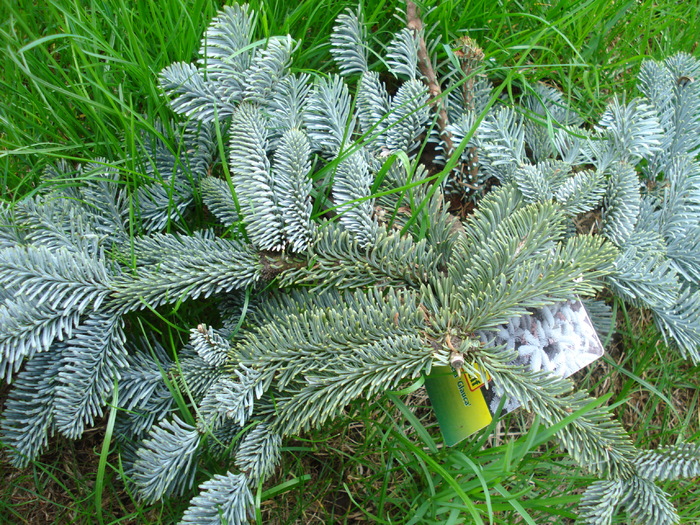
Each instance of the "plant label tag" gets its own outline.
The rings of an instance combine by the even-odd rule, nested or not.
[[[453,446],[467,437],[488,425],[492,419],[492,415],[485,400],[482,390],[484,383],[482,379],[470,376],[463,372],[457,372],[450,366],[433,367],[431,372],[425,379],[425,384],[445,442],[449,446]]]
[[[572,300],[539,309],[532,309],[531,314],[510,320],[508,324],[491,331],[477,332],[483,346],[504,347],[515,352],[515,358],[510,364],[528,369],[533,372],[543,370],[564,378],[587,366],[603,355],[603,347],[583,305],[580,300]],[[499,390],[487,377],[489,384],[485,385],[481,377],[471,377],[464,373],[459,373],[448,366],[434,368],[426,378],[425,385],[446,444],[450,447],[488,425],[497,411],[503,395],[508,393]],[[517,409],[521,404],[508,395],[501,415]]]

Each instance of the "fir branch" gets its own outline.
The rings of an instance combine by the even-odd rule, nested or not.
[[[659,225],[665,238],[670,239],[687,235],[697,228],[698,221],[700,221],[700,203],[696,197],[700,191],[700,165],[697,160],[691,158],[686,155],[681,155],[671,159],[667,162],[664,177],[665,184],[661,196],[661,202],[654,203],[660,208],[657,213],[659,217]]]
[[[525,201],[529,203],[551,200],[553,192],[551,182],[537,166],[527,164],[515,169],[512,175],[512,180],[517,186],[522,193]]]
[[[663,130],[655,111],[651,107],[637,98],[625,106],[615,97],[602,116],[596,129],[598,131],[611,139],[613,148],[619,157],[620,161],[626,163],[635,162],[641,159],[650,157],[660,147]]]
[[[658,116],[660,125],[664,131],[659,149],[650,161],[646,171],[650,179],[656,178],[660,171],[665,169],[664,165],[666,159],[675,157],[678,151],[672,145],[676,136],[675,109],[675,93],[677,88],[672,73],[661,63],[651,60],[647,60],[642,63],[638,77],[638,88],[646,97]]]
[[[275,153],[273,174],[275,181],[275,186],[279,196],[279,205],[284,225],[283,231],[292,252],[300,252],[306,250],[314,233],[315,225],[311,220],[312,204],[311,200],[312,182],[309,173],[311,169],[310,156],[310,146],[306,134],[296,129],[290,129],[283,134],[278,147]]]
[[[462,255],[454,260],[450,269],[450,274],[457,284],[473,280],[475,290],[480,289],[478,283],[486,283],[501,273],[508,277],[522,264],[526,263],[533,257],[549,256],[556,243],[562,239],[564,231],[563,224],[564,217],[558,206],[550,202],[536,203],[516,208],[518,198],[506,189],[499,198],[495,198],[484,205],[472,218],[465,228],[466,236],[458,246]]]
[[[121,373],[121,377],[119,381],[119,404],[122,411],[118,414],[116,433],[118,439],[130,440],[135,437],[142,438],[144,433],[152,428],[154,423],[161,421],[170,413],[174,402],[174,398],[165,381],[168,373],[173,365],[172,361],[161,346],[156,343],[152,348],[152,354],[145,351],[138,350],[126,357],[128,365]]]
[[[174,415],[172,422],[166,420],[162,421],[150,431],[149,438],[143,441],[137,452],[137,458],[133,466],[134,471],[132,480],[138,490],[139,497],[146,503],[152,503],[165,496],[180,495],[193,485],[199,453],[198,447],[200,439],[198,432],[191,426],[185,423]]]
[[[614,248],[597,237],[581,235],[572,238],[557,246],[553,253],[542,253],[509,270],[509,266],[503,267],[503,263],[491,256],[480,261],[481,273],[472,281],[465,282],[459,289],[461,305],[460,309],[464,324],[472,331],[490,328],[506,323],[512,317],[527,315],[527,308],[537,308],[563,301],[578,295],[592,295],[604,285],[598,279],[612,272],[611,262],[616,254]],[[500,265],[501,271],[489,269],[489,261]]]
[[[451,90],[447,93],[448,99],[448,110],[451,126],[458,120],[467,116],[474,118],[486,110],[489,105],[491,98],[493,86],[489,80],[483,76],[479,75],[476,78],[467,76],[467,80],[463,85],[462,89],[456,89],[456,86],[450,86]],[[452,141],[457,142],[454,136]],[[477,74],[472,72],[473,75]]]
[[[307,100],[311,86],[309,82],[309,75],[305,74],[297,75],[289,74],[279,82],[267,103],[267,116],[269,120],[269,129],[276,135],[282,135],[286,130],[303,129]]]
[[[188,298],[207,297],[211,295],[247,287],[260,279],[263,266],[258,256],[240,242],[222,239],[205,239],[193,237],[173,237],[168,237],[170,245],[164,248],[161,263],[139,267],[135,276],[123,275],[113,279],[113,290],[109,299],[109,308],[124,312],[176,302]],[[171,252],[172,245],[180,245],[179,255]]]
[[[212,166],[218,155],[218,147],[215,127],[213,123],[202,123],[195,121],[189,121],[184,126],[182,133],[182,159],[191,175],[190,176],[193,181],[198,181],[211,173]],[[222,126],[225,131],[226,126]]]
[[[676,154],[688,153],[692,157],[696,156],[700,147],[700,139],[697,134],[700,129],[700,85],[693,80],[700,74],[700,61],[696,58],[689,54],[681,52],[665,59],[664,64],[671,74],[674,82],[675,107],[674,122],[674,140],[669,152]]]
[[[90,308],[97,310],[108,295],[112,280],[109,272],[101,257],[78,252],[72,252],[65,248],[54,250],[41,246],[6,248],[0,251],[0,286],[13,288],[17,286],[16,296],[29,301],[45,304],[55,311],[67,314],[72,311],[83,312]]]
[[[579,505],[579,520],[581,524],[590,525],[611,525],[613,517],[621,499],[622,499],[625,487],[625,482],[619,478],[615,480],[603,480],[594,482],[587,488],[582,497]]]
[[[525,147],[525,131],[521,115],[512,108],[508,107],[503,107],[488,115],[483,119],[477,131],[478,136],[481,146],[481,153],[479,157],[480,168],[501,181],[508,181],[516,168],[527,162]]]
[[[407,285],[415,287],[424,282],[435,272],[440,261],[439,255],[433,251],[425,240],[415,242],[409,237],[403,237],[397,232],[389,232],[383,227],[378,227],[376,238],[372,244],[362,247],[359,240],[353,239],[349,232],[343,230],[335,223],[324,223],[318,229],[313,243],[308,266],[301,268],[293,268],[282,275],[281,282],[285,286],[293,284],[313,284],[319,289],[337,288],[343,289],[367,286],[398,286]]]
[[[410,152],[415,147],[417,138],[424,132],[430,115],[426,104],[428,96],[424,86],[418,80],[410,80],[403,83],[392,100],[389,112],[384,123],[383,140],[387,153],[402,151]]]
[[[258,49],[246,74],[243,100],[259,104],[266,104],[271,97],[272,92],[276,90],[276,86],[287,74],[291,59],[291,55],[296,45],[293,39],[288,35],[284,37],[269,38],[265,49]]]
[[[651,481],[636,476],[625,482],[625,492],[621,498],[620,505],[626,508],[627,512],[633,523],[644,525],[674,525],[680,523],[680,519],[669,500],[668,495]]]
[[[340,76],[335,75],[328,79],[322,78],[318,79],[314,88],[308,98],[304,120],[313,148],[319,151],[327,158],[334,158],[344,149],[355,126],[354,122],[351,118],[351,101],[347,86]]]
[[[682,355],[696,363],[700,363],[700,292],[687,285],[682,287],[674,306],[670,308],[659,306],[653,307],[654,318],[663,336],[666,343],[678,347]]]
[[[215,157],[216,140],[212,124],[192,121],[185,125],[175,126],[175,134],[168,130],[161,124],[156,121],[156,135],[146,137],[142,162],[147,173],[155,182],[138,187],[135,201],[138,206],[136,214],[141,221],[144,232],[160,231],[172,220],[181,219],[186,210],[194,200],[194,189],[201,178],[208,175]]]
[[[137,190],[136,201],[138,206],[137,215],[141,222],[141,230],[146,233],[158,232],[164,230],[169,222],[182,219],[187,209],[193,203],[193,191],[190,183],[176,178],[170,180],[142,186]]]
[[[596,332],[603,342],[614,333],[617,319],[613,315],[613,311],[612,307],[603,301],[589,298],[581,301],[585,309]]]
[[[237,206],[231,191],[230,187],[226,181],[215,177],[204,177],[200,183],[200,190],[203,202],[211,213],[226,227],[230,227],[240,220],[237,210]]]
[[[681,236],[674,236],[667,241],[666,254],[671,261],[673,268],[678,275],[688,282],[700,282],[700,228],[692,230]]]
[[[603,215],[602,234],[619,246],[623,246],[633,231],[639,214],[641,201],[639,178],[634,168],[627,164],[620,163],[612,165],[608,186],[603,205]]]
[[[9,448],[9,457],[11,464],[18,468],[24,468],[41,453],[48,443],[48,439],[54,432],[54,405],[56,378],[59,370],[61,353],[59,349],[53,349],[36,356],[26,364],[23,370],[19,373],[7,398],[0,427],[3,444]]]
[[[416,80],[418,75],[419,43],[423,38],[422,30],[415,31],[408,28],[404,28],[396,34],[388,46],[387,50],[386,61],[390,71],[395,77],[406,76],[410,80]]]
[[[130,246],[116,252],[118,258],[128,261],[135,261],[138,266],[159,265],[163,260],[178,258],[182,252],[184,242],[195,250],[199,250],[207,247],[207,243],[216,242],[217,238],[212,230],[201,230],[193,232],[190,236],[166,233],[158,233],[144,236],[134,237]]]
[[[40,178],[42,185],[46,188],[45,193],[52,197],[73,199],[78,200],[80,195],[79,184],[81,167],[72,165],[64,159],[58,159],[55,163],[47,166],[43,171]]]
[[[220,332],[230,341],[237,339],[239,336],[239,331],[240,327],[243,323],[243,319],[255,311],[255,306],[258,302],[259,296],[248,292],[248,290],[241,290],[224,294],[217,303],[217,309],[222,322],[222,326]]]
[[[556,192],[565,184],[571,174],[572,166],[565,162],[559,160],[549,159],[535,163],[534,168],[538,178],[543,180],[548,191],[543,192],[542,200],[547,200],[552,197],[549,191]],[[517,177],[518,171],[529,168],[525,165],[515,170],[514,177]],[[525,193],[525,188],[516,183],[520,192]],[[542,184],[540,182],[535,184]]]
[[[171,368],[171,374],[174,375],[175,383],[182,394],[194,402],[199,403],[211,389],[216,382],[227,374],[225,370],[221,367],[212,365],[207,361],[198,355],[179,358],[178,366]]]
[[[421,223],[422,216],[424,216],[429,225],[425,238],[430,249],[440,258],[436,260],[436,269],[441,270],[445,269],[452,258],[457,243],[461,233],[463,233],[463,226],[460,220],[449,212],[449,207],[440,193],[436,192],[430,199],[427,205],[418,216],[417,223]]]
[[[12,248],[19,244],[24,244],[24,240],[23,235],[14,218],[14,211],[10,206],[3,202],[0,205],[0,250],[6,248]]]
[[[79,201],[73,201],[73,205],[80,208],[90,219],[91,228],[98,235],[115,243],[124,243],[128,237],[126,226],[129,215],[129,204],[125,186],[119,182],[119,172],[114,166],[108,165],[105,159],[99,158],[94,161],[83,166],[79,169],[77,174],[80,178]]]
[[[602,172],[590,170],[582,170],[566,180],[555,192],[555,199],[560,203],[567,214],[574,215],[586,212],[591,210],[598,206],[605,194],[606,182]]]
[[[371,133],[374,137],[379,136],[385,127],[384,119],[390,110],[390,99],[385,87],[377,72],[369,71],[362,74],[358,85],[356,99],[356,112],[361,130],[363,134]],[[370,140],[370,146],[374,141]]]
[[[333,288],[318,293],[312,292],[306,287],[294,287],[285,289],[284,293],[280,291],[271,293],[261,297],[259,302],[247,313],[251,326],[260,326],[266,323],[284,318],[289,315],[295,315],[310,308],[321,308],[336,307],[340,305],[350,292],[341,292]]]
[[[102,244],[107,244],[109,238],[104,234],[97,231],[94,219],[83,207],[78,204],[80,197],[78,193],[73,200],[64,196],[52,199],[47,196],[38,196],[20,201],[15,207],[15,219],[17,228],[21,231],[23,239],[22,245],[42,246],[52,250],[65,250],[82,255],[88,254],[92,256],[98,256]],[[19,243],[12,247],[20,247]]]
[[[513,185],[505,185],[485,196],[480,202],[480,206],[466,224],[465,229],[472,243],[484,244],[488,242],[494,234],[515,211],[523,205],[523,197],[521,192]]]
[[[215,132],[212,124],[191,121],[184,125],[172,122],[167,126],[156,120],[155,127],[156,134],[147,134],[143,143],[144,154],[141,160],[148,175],[155,179],[159,179],[164,182],[176,180],[183,184],[198,180],[207,174],[215,156],[216,144]]]
[[[240,444],[236,456],[236,465],[251,483],[255,485],[265,480],[272,474],[280,459],[281,436],[271,431],[267,424],[260,423],[247,433]]]
[[[200,357],[209,363],[213,366],[221,366],[225,364],[228,359],[228,355],[231,349],[229,342],[224,339],[213,327],[208,327],[204,324],[199,324],[196,329],[190,330],[190,344]]]
[[[346,353],[342,360],[334,362],[332,372],[309,373],[305,379],[306,384],[289,397],[280,396],[278,400],[279,415],[272,423],[272,429],[283,435],[290,435],[322,425],[328,419],[339,415],[346,405],[356,398],[369,399],[378,393],[397,388],[405,379],[418,377],[423,373],[428,373],[431,367],[433,350],[417,335],[389,336],[375,341],[370,344],[355,348],[352,353]]]
[[[668,309],[673,308],[677,301],[680,288],[678,277],[669,260],[661,253],[631,244],[620,253],[614,263],[615,271],[607,277],[612,288],[617,294],[633,304],[644,307]]]
[[[572,386],[569,381],[544,372],[533,372],[521,366],[508,364],[514,360],[514,354],[506,350],[494,350],[482,348],[477,357],[480,370],[486,370],[493,378],[495,387],[513,397],[525,407],[537,414],[548,424],[552,425],[578,410],[586,408],[593,400],[580,392],[571,392]],[[633,460],[636,454],[627,434],[621,424],[613,419],[608,407],[600,406],[587,411],[572,421],[556,434],[571,456],[581,465],[598,475],[616,478],[629,478],[634,472]]]
[[[236,381],[228,377],[220,377],[208,390],[200,405],[200,418],[198,422],[198,428],[202,431],[219,428],[228,418],[239,427],[243,428],[253,412],[255,401],[262,396],[263,388],[260,380],[261,374],[256,370],[239,365],[239,369],[233,369],[238,380]]]
[[[233,181],[248,235],[255,246],[261,250],[280,250],[284,248],[283,232],[283,222],[279,208],[276,184],[270,170],[270,165],[267,155],[267,138],[266,121],[257,107],[247,104],[242,104],[235,113],[232,123],[230,154]]]
[[[200,53],[208,75],[215,81],[230,77],[232,72],[243,72],[249,68],[253,55],[253,50],[248,48],[251,42],[251,37],[254,33],[256,18],[254,13],[247,4],[226,5],[210,23],[202,39]]]
[[[116,432],[124,446],[125,470],[148,503],[191,487],[202,447],[237,464],[243,474],[216,476],[201,486],[182,523],[246,523],[255,502],[250,489],[268,477],[278,462],[282,438],[339,417],[353,400],[375,398],[459,353],[468,373],[491,373],[495,388],[537,413],[549,426],[569,418],[557,435],[575,460],[609,481],[594,483],[582,499],[582,519],[607,525],[618,507],[626,508],[630,520],[653,525],[675,523],[678,519],[666,496],[653,482],[700,473],[697,447],[686,445],[639,453],[607,409],[558,378],[512,364],[512,352],[479,344],[482,332],[578,294],[594,294],[606,283],[625,300],[651,308],[665,339],[695,361],[700,360],[700,262],[700,169],[693,157],[700,147],[700,62],[687,54],[643,66],[639,82],[650,100],[612,101],[594,132],[582,128],[560,92],[539,84],[519,101],[526,112],[507,107],[487,111],[492,87],[482,75],[483,53],[471,39],[463,38],[454,54],[460,65],[440,81],[429,55],[416,3],[407,2],[407,25],[388,46],[387,64],[395,75],[407,77],[391,98],[377,73],[369,72],[366,29],[359,13],[345,12],[336,22],[331,49],[343,75],[361,74],[355,104],[341,76],[318,79],[312,89],[308,76],[288,73],[295,42],[288,36],[255,41],[255,15],[245,6],[225,7],[210,24],[202,44],[200,65],[172,64],[159,78],[174,110],[192,119],[171,138],[160,125],[154,139],[146,141],[144,171],[154,182],[137,189],[133,214],[115,170],[102,161],[75,170],[64,162],[44,173],[45,194],[0,211],[0,376],[15,380],[1,427],[16,464],[23,465],[38,455],[55,429],[75,438],[97,417],[120,375],[121,408]],[[245,303],[222,308],[225,333],[200,325],[174,363],[157,346],[152,354],[125,351],[121,315],[129,311],[245,289]],[[434,107],[443,156],[452,155],[456,138],[467,145],[444,187],[467,203],[464,227],[426,182],[425,168],[380,167],[382,156],[395,153],[415,162],[414,148],[429,121],[429,106]],[[178,219],[181,229],[198,185],[207,206],[239,239],[217,239],[212,229],[185,235],[158,234],[128,241],[133,218],[141,220],[142,231],[153,232]],[[233,187],[209,176],[218,150],[213,122],[230,119],[221,130],[229,136]],[[603,197],[601,237],[577,235],[569,223],[572,215],[595,210]],[[197,428],[165,418],[173,406],[173,386],[198,409]],[[329,191],[339,220],[317,226],[311,209],[326,209]],[[254,284],[279,278],[275,292],[267,287],[249,301]],[[151,435],[135,453],[129,443],[149,429]],[[643,197],[637,167],[648,180]],[[363,135],[360,144],[353,143],[357,123]],[[477,129],[477,115],[488,113]],[[441,85],[451,86],[444,99]]]
[[[451,174],[444,180],[445,192],[449,194],[456,194],[462,197],[472,195],[477,191],[482,189],[489,175],[485,172],[480,171],[479,156],[479,143],[478,136],[471,131],[476,129],[476,115],[472,112],[467,112],[454,117],[453,122],[447,127],[454,142],[460,143],[468,137],[465,148],[460,155],[460,163],[456,165]],[[449,157],[446,144],[441,142],[437,148],[441,153],[435,160],[442,164],[446,163]]]
[[[237,350],[242,362],[262,371],[262,381],[267,389],[273,380],[277,388],[284,389],[300,380],[301,376],[334,369],[352,356],[356,349],[371,346],[374,342],[394,338],[405,338],[420,332],[424,325],[424,316],[412,294],[387,291],[386,297],[374,290],[367,293],[361,292],[341,294],[333,293],[311,294],[305,293],[286,300],[282,298],[263,304],[258,326],[244,337],[239,344]],[[275,317],[265,317],[268,310]],[[333,338],[328,337],[329,332],[333,332]]]
[[[349,8],[337,17],[330,37],[331,47],[331,53],[342,75],[347,76],[355,74],[363,74],[369,71],[367,60],[367,32],[359,6],[356,13]]]
[[[340,221],[356,240],[360,246],[365,246],[374,241],[377,229],[377,223],[372,219],[373,207],[373,199],[369,199],[371,186],[373,179],[363,149],[351,153],[341,161],[336,170],[333,182],[333,197],[341,214]]]
[[[660,480],[660,481],[696,477],[700,474],[700,452],[696,443],[680,443],[662,449],[641,451],[635,461],[638,475],[643,478],[651,481]]]
[[[686,155],[682,155],[668,161],[666,165],[665,178],[666,182],[660,201],[654,200],[651,204],[655,207],[651,219],[655,222],[648,227],[661,232],[667,243],[667,255],[672,261],[677,272],[690,282],[700,282],[700,227],[700,203],[697,198],[700,193],[700,164]]]
[[[73,310],[64,313],[56,311],[44,303],[34,301],[7,299],[0,306],[0,378],[11,383],[13,375],[19,371],[24,361],[32,358],[37,353],[48,351],[55,341],[70,338],[73,330],[80,322],[80,312]]]
[[[214,458],[223,462],[230,462],[234,459],[235,451],[240,439],[242,429],[235,424],[232,420],[228,419],[224,423],[218,427],[213,429],[209,428],[206,435],[206,451]]]
[[[529,117],[524,123],[525,131],[525,140],[531,150],[533,160],[538,162],[554,155],[554,148],[551,132],[563,126],[579,126],[582,122],[580,116],[570,108],[561,91],[539,82],[534,88],[523,97],[522,104]]]
[[[595,162],[589,149],[594,137],[594,132],[585,129],[572,126],[567,126],[562,128],[555,130],[553,138],[553,145],[556,155],[564,162],[572,166],[589,163],[593,164],[597,167],[597,162]],[[601,168],[597,171],[603,171]]]
[[[192,499],[189,508],[185,511],[181,525],[219,525],[223,523],[230,525],[245,525],[249,523],[250,511],[254,503],[253,495],[248,485],[248,480],[244,474],[236,474],[228,473],[224,475],[217,474],[199,486],[199,495]]]
[[[160,76],[160,86],[166,94],[172,97],[169,104],[173,111],[198,120],[202,122],[212,122],[225,119],[233,115],[236,105],[242,98],[242,91],[238,83],[228,88],[225,99],[221,97],[221,91],[205,80],[203,74],[193,64],[174,63],[161,71]]]
[[[664,168],[667,161],[679,155],[688,154],[692,157],[696,156],[700,147],[700,83],[693,81],[700,71],[700,61],[686,53],[678,53],[661,63],[651,63],[642,71],[640,87],[655,105],[668,138],[663,143],[663,149],[652,161],[651,173],[655,175]],[[649,88],[649,81],[657,81],[656,88]]]
[[[82,434],[86,426],[93,426],[96,417],[102,416],[102,407],[112,393],[116,381],[119,377],[119,371],[127,366],[122,319],[119,315],[92,314],[73,331],[71,339],[56,344],[60,347],[61,359],[60,371],[57,375],[54,406],[54,417],[58,431],[74,440]]]

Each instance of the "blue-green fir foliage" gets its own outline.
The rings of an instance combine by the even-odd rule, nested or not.
[[[48,171],[38,193],[0,210],[0,376],[12,384],[0,427],[14,465],[23,466],[40,455],[55,432],[75,439],[96,421],[118,387],[117,438],[124,446],[125,473],[144,502],[186,493],[194,486],[198,459],[205,453],[229,459],[231,471],[202,482],[181,523],[241,524],[254,516],[255,490],[276,470],[284,439],[342,416],[351,402],[370,399],[420,378],[437,365],[458,364],[472,374],[489,373],[496,387],[552,426],[593,401],[559,376],[513,364],[512,347],[483,347],[477,334],[493,334],[516,319],[579,296],[591,298],[605,288],[633,305],[650,310],[667,343],[696,364],[700,359],[700,106],[700,62],[685,54],[641,66],[638,98],[613,97],[599,120],[586,126],[559,91],[546,85],[524,91],[520,105],[501,104],[484,73],[484,55],[472,39],[461,38],[459,60],[432,67],[450,88],[439,119],[421,66],[420,49],[429,35],[406,28],[398,32],[381,53],[358,11],[346,11],[337,20],[330,39],[337,71],[315,76],[291,72],[299,44],[287,36],[256,39],[256,14],[246,6],[225,6],[205,33],[196,64],[174,63],[159,74],[165,99],[187,124],[158,127],[158,137],[146,138],[142,164],[145,183],[134,190],[104,158],[77,168],[63,162]],[[598,478],[582,497],[581,523],[605,525],[622,510],[638,524],[677,523],[676,511],[656,482],[700,473],[698,447],[686,444],[655,451],[638,451],[605,405],[587,411],[556,434],[571,458]],[[223,322],[218,330],[203,318],[177,356],[167,354],[153,333],[140,341],[130,335],[141,312],[206,297],[219,304]],[[388,87],[369,63],[380,63],[394,78]],[[473,207],[471,214],[459,215],[446,199]],[[575,227],[584,214],[594,222],[584,233]],[[176,401],[189,403],[192,414],[175,413]],[[433,152],[432,166],[421,166],[419,153]],[[432,177],[454,154],[452,168]],[[605,304],[590,302],[605,318]]]

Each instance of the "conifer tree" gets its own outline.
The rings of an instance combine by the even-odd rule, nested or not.
[[[0,377],[13,384],[2,419],[2,439],[19,467],[38,457],[54,432],[76,439],[101,416],[116,384],[119,390],[118,432],[127,476],[145,502],[185,492],[193,485],[199,456],[205,451],[231,461],[231,472],[204,481],[181,523],[246,523],[254,507],[253,488],[274,473],[284,440],[340,416],[354,400],[370,399],[429,373],[433,366],[452,365],[475,375],[489,373],[494,385],[552,426],[592,401],[558,375],[514,365],[513,345],[487,346],[480,342],[523,315],[607,289],[634,305],[650,310],[667,343],[693,362],[700,362],[700,170],[697,159],[700,142],[700,62],[685,53],[641,66],[638,99],[613,98],[595,126],[587,127],[558,90],[541,84],[513,106],[501,102],[484,73],[483,54],[472,39],[461,39],[454,60],[440,67],[431,60],[429,38],[411,1],[406,25],[380,55],[396,89],[389,88],[367,60],[373,44],[359,11],[339,16],[330,40],[338,73],[315,77],[291,72],[297,43],[287,36],[255,41],[255,14],[245,5],[226,6],[207,28],[197,64],[175,63],[160,73],[160,84],[172,110],[185,119],[177,148],[169,149],[161,138],[148,141],[142,166],[153,181],[132,193],[104,159],[76,168],[63,163],[47,171],[41,193],[0,209]],[[677,524],[677,513],[655,481],[698,475],[698,447],[683,443],[662,450],[638,450],[606,406],[597,406],[561,429],[556,436],[573,459],[598,478],[582,497],[581,523],[605,525],[624,507],[636,524]],[[215,329],[203,319],[177,356],[170,355],[155,341],[137,340],[125,332],[125,320],[145,309],[211,296],[219,306],[223,325]],[[181,227],[200,198],[221,226],[193,231]],[[194,425],[178,417],[171,387],[193,402]],[[434,162],[445,164],[436,182],[421,162],[421,149],[435,151]],[[574,224],[585,213],[597,218],[593,232],[579,232]],[[469,216],[456,215],[446,200],[475,203]],[[226,138],[225,159],[218,156],[217,134]]]

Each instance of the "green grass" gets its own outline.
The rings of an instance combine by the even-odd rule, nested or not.
[[[200,36],[220,4],[211,0],[128,1],[124,0],[82,1],[56,0],[36,5],[25,0],[17,3],[4,2],[1,8],[0,43],[4,58],[0,81],[4,101],[0,109],[0,165],[2,169],[2,196],[11,199],[32,190],[45,166],[56,159],[134,158],[143,130],[152,130],[156,117],[166,122],[172,117],[157,87],[157,72],[174,61],[190,61],[196,57]],[[540,80],[558,85],[569,91],[585,113],[599,112],[610,91],[633,90],[633,72],[643,58],[665,56],[679,50],[694,51],[699,11],[694,2],[653,2],[563,1],[550,4],[539,2],[509,2],[507,11],[502,3],[483,0],[473,2],[465,9],[462,1],[439,1],[424,18],[445,45],[468,28],[493,62],[493,78],[507,78],[517,87]],[[261,22],[263,36],[288,33],[300,41],[296,63],[310,70],[326,69],[330,58],[327,38],[336,15],[355,2],[306,0],[298,4],[286,1],[257,2],[252,2]],[[379,42],[404,22],[394,15],[395,2],[371,0],[365,4],[366,18]],[[508,70],[520,63],[527,64],[508,77]],[[126,173],[136,168],[127,160]]]
[[[571,464],[551,440],[552,433],[522,413],[513,414],[454,449],[441,448],[438,430],[423,396],[415,394],[351,408],[351,418],[286,444],[282,468],[261,490],[260,523],[351,523],[360,519],[377,523],[519,523],[570,523],[581,491],[592,480]],[[30,2],[26,0],[0,5],[0,44],[3,60],[0,76],[0,197],[11,202],[39,186],[42,170],[62,158],[74,162],[103,157],[115,162],[128,182],[138,184],[143,178],[135,161],[145,132],[155,132],[155,118],[167,123],[173,117],[157,87],[157,72],[174,61],[195,59],[201,34],[221,4],[210,0],[111,0]],[[612,93],[634,94],[634,75],[643,58],[662,58],[678,51],[697,53],[698,2],[570,0],[555,2],[442,1],[426,2],[425,21],[444,46],[466,31],[482,45],[491,64],[489,74],[511,97],[539,80],[561,87],[585,116],[599,115]],[[53,439],[51,452],[25,470],[16,470],[0,462],[0,475],[7,481],[0,490],[0,521],[36,523],[45,518],[60,523],[175,523],[187,505],[187,497],[144,508],[117,479],[121,468],[109,437],[112,421],[108,416],[100,427],[76,443]],[[581,385],[600,396],[608,394],[637,445],[648,447],[698,439],[698,370],[668,351],[645,318],[620,306],[622,327],[608,356],[581,376]],[[336,15],[355,2],[320,0],[293,1],[252,1],[261,23],[261,37],[289,33],[300,42],[294,64],[308,71],[329,71],[328,37]],[[393,16],[397,1],[367,0],[364,4],[365,15],[379,46],[404,20]],[[700,522],[700,498],[691,483],[683,482],[665,485],[686,524]],[[167,318],[180,329],[162,335],[177,348],[190,325],[185,311]],[[226,467],[212,462],[204,464],[199,481]],[[438,57],[445,56],[444,48],[437,46]]]

